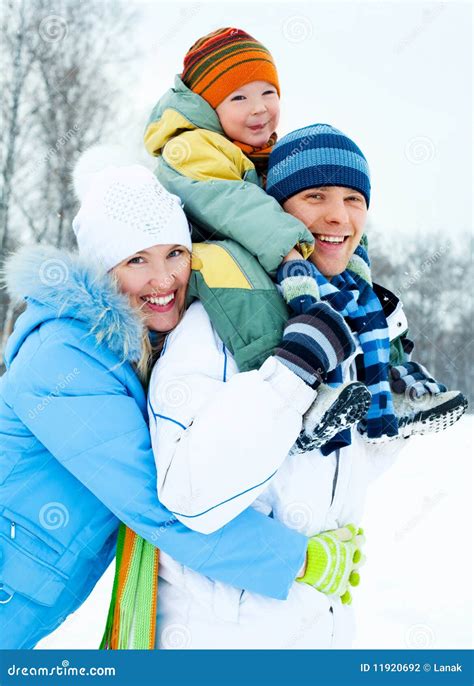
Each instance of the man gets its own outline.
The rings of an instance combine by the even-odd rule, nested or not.
[[[378,342],[379,350],[377,365],[367,364],[363,378],[374,396],[363,430],[366,438],[377,442],[389,438],[443,430],[459,419],[467,407],[466,398],[458,391],[446,392],[446,387],[436,382],[422,366],[408,360],[413,344],[405,337],[407,325],[398,299],[383,287],[372,283],[364,233],[371,190],[368,164],[360,148],[342,132],[327,124],[315,124],[290,133],[277,143],[270,156],[266,191],[282,205],[283,209],[302,221],[315,237],[315,248],[309,259],[315,270],[301,260],[296,267],[299,276],[306,275],[301,294],[328,301],[337,310],[352,320],[352,327],[367,350],[367,360],[373,356]],[[380,351],[385,337],[383,319],[388,317],[388,323],[394,320],[396,338],[389,351],[390,372],[387,367],[388,358]],[[288,303],[294,296],[291,278],[281,284]],[[280,272],[280,279],[292,273],[291,263]],[[356,286],[362,289],[357,301],[349,297]],[[367,312],[361,310],[361,300],[367,301],[363,306]],[[366,320],[364,326],[358,316]]]

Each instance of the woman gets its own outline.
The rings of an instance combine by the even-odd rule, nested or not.
[[[204,535],[186,528],[157,501],[156,474],[147,423],[146,397],[141,383],[161,342],[153,339],[177,325],[184,309],[191,246],[187,221],[176,196],[169,195],[145,168],[132,166],[104,169],[80,184],[82,206],[73,224],[80,256],[46,247],[25,248],[8,261],[5,278],[11,297],[26,299],[26,311],[19,317],[5,353],[7,370],[0,384],[1,445],[0,478],[0,648],[32,648],[84,602],[114,556],[119,520],[181,564],[219,582],[284,600],[297,575],[303,570],[308,542],[307,537],[251,508],[214,534]],[[301,416],[291,439],[295,440],[301,428]]]

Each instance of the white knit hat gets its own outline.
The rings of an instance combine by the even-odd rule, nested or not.
[[[72,224],[80,254],[92,263],[97,264],[107,271],[137,252],[154,246],[163,244],[182,245],[192,251],[189,225],[179,198],[166,190],[158,181],[151,171],[137,164],[118,166],[110,163],[111,155],[106,154],[111,150],[102,146],[85,152],[77,162],[73,173],[75,191],[82,205]],[[103,163],[105,156],[108,162]]]

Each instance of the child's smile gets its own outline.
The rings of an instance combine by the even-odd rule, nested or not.
[[[255,81],[241,87],[233,92],[216,108],[223,130],[229,139],[238,141],[258,148],[265,146],[278,125],[280,110],[279,98],[276,88],[268,82],[262,81]]]

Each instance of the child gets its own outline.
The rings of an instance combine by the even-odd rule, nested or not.
[[[276,201],[263,191],[269,154],[276,139],[275,131],[279,117],[279,82],[273,59],[266,48],[242,30],[226,27],[197,40],[185,57],[183,73],[175,79],[175,87],[163,96],[153,110],[145,135],[145,144],[150,153],[158,156],[156,174],[166,188],[180,197],[194,225],[194,239],[207,242],[194,244],[193,275],[188,293],[202,301],[221,337],[233,354],[241,371],[257,368],[279,342],[288,313],[277,291],[261,276],[255,278],[256,268],[251,256],[255,256],[269,275],[273,276],[283,261],[310,257],[314,238],[302,222],[282,210]],[[342,317],[324,302],[314,302],[311,309],[320,315],[320,336],[313,353],[319,362],[320,374],[309,381],[319,392],[312,417],[318,417],[312,431],[313,447],[319,447],[340,431],[358,422],[368,411],[370,396],[363,384],[351,382],[330,389],[320,384],[354,352],[354,341]],[[391,438],[398,435],[397,421],[386,422],[375,439]],[[404,364],[407,360],[400,341],[392,349],[401,353],[396,361]]]

